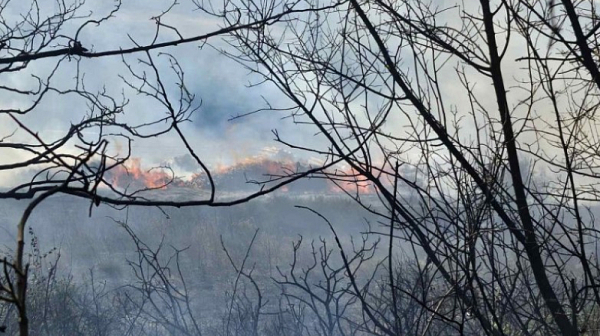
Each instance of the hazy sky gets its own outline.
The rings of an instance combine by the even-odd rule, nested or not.
[[[170,54],[177,58],[185,72],[185,83],[188,90],[196,96],[196,105],[201,104],[199,109],[192,117],[192,122],[182,126],[184,132],[199,155],[211,165],[233,164],[241,157],[265,154],[264,147],[274,147],[272,129],[276,129],[290,140],[301,139],[305,143],[313,141],[314,128],[294,126],[291,119],[282,119],[287,113],[265,112],[235,121],[228,121],[231,117],[266,107],[263,97],[275,105],[285,103],[272,87],[265,85],[249,89],[248,84],[257,81],[259,77],[252,77],[242,66],[222,55],[208,44],[200,50],[198,42],[159,50]],[[98,59],[82,59],[80,63],[64,61],[52,80],[53,85],[62,88],[73,87],[76,70],[84,75],[86,87],[90,91],[106,89],[107,93],[119,100],[123,91],[130,101],[121,120],[133,124],[154,120],[165,116],[165,110],[152,99],[138,95],[125,87],[119,75],[123,75],[128,81],[133,79],[126,71],[121,58],[117,56]],[[112,50],[134,46],[130,38],[141,44],[150,44],[154,36],[155,22],[150,19],[165,10],[172,4],[168,1],[144,2],[143,6],[126,0],[121,9],[109,21],[98,26],[90,25],[81,34],[80,40],[83,46],[94,51]],[[48,95],[36,110],[22,117],[22,121],[47,140],[60,137],[71,124],[81,120],[86,111],[86,106],[82,100],[72,96]],[[188,171],[193,168],[189,161],[184,163],[182,156],[187,153],[179,139],[173,133],[156,138],[137,140],[133,143],[134,156],[141,157],[147,167],[164,163],[172,163],[177,170]],[[177,27],[184,37],[200,35],[222,26],[221,22],[203,15],[200,11],[193,11],[192,3],[184,2],[162,19],[163,23]],[[31,75],[46,76],[57,59],[31,62],[27,70],[10,74],[2,74],[4,81],[15,87],[31,87],[36,84]],[[168,84],[167,89],[175,100],[179,94],[165,56],[158,57],[158,50],[151,53],[158,63],[162,75]],[[79,11],[85,13],[92,12],[93,19],[109,12],[111,3],[92,1]],[[5,106],[22,107],[30,104],[31,98],[4,92],[0,94]],[[16,129],[15,123],[0,115],[0,134],[4,136]],[[6,9],[4,15],[9,23],[22,8],[18,8],[19,4]],[[137,59],[146,57],[143,53],[125,56],[125,60],[139,70]],[[0,162],[4,163],[23,159],[13,153],[0,155]],[[173,32],[166,31],[159,36],[158,42],[178,38]],[[75,24],[65,27],[63,34],[73,36],[73,27],[84,22],[78,19]],[[113,141],[114,150],[122,150],[125,141]],[[209,41],[216,48],[226,46],[217,38]],[[28,139],[22,132],[17,132],[12,140]],[[14,176],[14,172],[0,172],[0,179]]]
[[[284,147],[274,142],[271,130],[275,129],[288,141],[310,147],[328,148],[322,137],[315,135],[317,128],[309,125],[294,125],[287,112],[264,112],[239,120],[227,121],[233,116],[266,107],[263,97],[275,107],[289,107],[291,102],[270,83],[250,88],[247,84],[260,82],[260,78],[206,44],[201,50],[196,42],[152,52],[172,97],[177,98],[178,91],[166,57],[158,56],[159,52],[170,53],[178,59],[184,71],[186,88],[196,96],[196,104],[203,103],[190,122],[181,127],[196,152],[210,165],[230,165],[243,157],[266,154],[265,148]],[[107,57],[99,59],[82,59],[78,66],[77,62],[65,60],[53,78],[52,85],[63,88],[73,87],[75,74],[79,72],[88,90],[92,91],[105,89],[109,95],[119,100],[123,92],[129,102],[120,121],[132,124],[151,121],[165,116],[165,110],[151,98],[137,95],[125,86],[119,74],[132,81],[120,57]],[[80,39],[83,46],[94,51],[102,51],[133,47],[133,40],[142,45],[152,43],[156,25],[151,18],[166,10],[172,3],[168,1],[144,2],[143,6],[136,2],[125,1],[121,9],[108,21],[98,26],[90,25],[81,32]],[[71,123],[80,121],[86,111],[85,101],[73,96],[48,95],[39,108],[21,119],[45,139],[59,138]],[[481,98],[482,105],[494,111],[496,104],[490,79],[471,71],[457,67],[454,59],[440,73],[440,84],[446,110],[456,109],[461,116],[469,112],[470,106],[463,87],[459,84],[456,70],[467,71],[475,95]],[[133,143],[133,156],[142,158],[143,164],[148,167],[168,163],[172,164],[179,174],[191,173],[194,169],[180,140],[173,133],[156,138],[137,140]],[[221,22],[196,10],[191,2],[183,1],[162,19],[162,23],[176,27],[184,37],[200,35],[222,26]],[[43,77],[51,71],[56,59],[31,62],[27,71],[2,74],[4,82],[13,87],[23,88],[35,85],[34,75]],[[514,36],[503,70],[509,87],[523,78],[526,73],[520,70],[525,65],[512,60],[523,53],[523,44]],[[112,2],[90,1],[79,13],[93,13],[91,18],[97,18],[111,11]],[[0,91],[0,98],[6,106],[23,107],[30,103],[31,98]],[[407,123],[405,114],[393,113],[385,126],[385,131],[402,132]],[[23,10],[21,2],[15,2],[2,13],[9,24]],[[461,19],[456,10],[440,15],[440,21],[461,28]],[[0,114],[0,136],[9,134],[17,127]],[[125,56],[125,61],[137,70],[143,69],[136,59],[145,57],[143,53]],[[86,18],[64,27],[63,35],[74,36],[75,30]],[[158,36],[158,42],[177,39],[174,32],[166,30]],[[23,158],[0,151],[0,164]],[[470,137],[469,120],[464,118],[460,136]],[[0,184],[15,177],[14,172],[0,172]],[[408,54],[401,66],[409,72],[414,65]],[[513,104],[518,103],[519,91],[512,88],[509,92]],[[208,41],[216,48],[226,47],[220,38]],[[112,141],[114,151],[123,150],[124,141]],[[27,139],[19,131],[12,140]],[[296,151],[294,155],[301,159],[311,159]],[[359,112],[362,108],[359,101],[354,108]],[[41,1],[44,5],[52,6],[52,2]]]

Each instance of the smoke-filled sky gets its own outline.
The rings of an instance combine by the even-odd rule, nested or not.
[[[160,52],[170,53],[177,58],[185,72],[185,84],[190,92],[196,96],[195,106],[201,106],[191,118],[191,122],[183,125],[182,129],[196,152],[210,165],[231,165],[243,157],[264,154],[264,149],[274,146],[272,130],[276,129],[289,140],[301,139],[305,143],[319,140],[313,137],[314,128],[294,126],[291,119],[285,119],[287,112],[267,112],[255,114],[250,117],[229,121],[231,117],[265,107],[265,99],[275,106],[286,104],[271,86],[265,85],[249,88],[249,84],[258,81],[258,77],[249,75],[246,69],[219,53],[216,48],[227,47],[220,39],[214,39],[201,48],[195,43],[162,49]],[[120,57],[108,57],[99,59],[82,59],[77,70],[76,63],[65,61],[51,81],[56,87],[74,87],[74,76],[76,71],[83,75],[86,86],[89,91],[105,89],[108,94],[120,101],[122,92],[129,101],[123,121],[133,124],[154,120],[165,116],[165,110],[152,99],[138,95],[127,89],[119,75],[128,80],[134,79],[127,72]],[[82,31],[79,39],[84,47],[97,52],[135,46],[129,38],[140,44],[150,44],[153,38],[156,25],[151,18],[166,10],[172,4],[167,1],[153,1],[143,3],[125,2],[113,18],[99,26],[91,25]],[[38,108],[21,119],[47,141],[60,137],[71,124],[82,120],[86,106],[81,99],[71,96],[60,96],[49,94]],[[156,138],[137,140],[132,144],[133,156],[141,158],[144,165],[149,166],[169,163],[182,173],[195,171],[199,168],[190,158],[180,139],[172,133]],[[193,10],[193,4],[184,2],[161,19],[164,24],[175,26],[184,37],[204,34],[222,26],[221,22]],[[51,71],[56,59],[32,62],[28,70],[4,75],[4,82],[14,87],[31,87],[36,84],[31,75],[43,77]],[[158,51],[152,53],[158,63],[161,74],[168,83],[167,90],[175,99],[179,93],[167,63],[167,57],[158,57]],[[93,17],[107,14],[114,4],[110,2],[94,2],[79,10],[81,14],[91,12]],[[30,98],[3,93],[4,106],[23,107],[31,102]],[[0,117],[0,136],[6,136],[16,129],[16,125],[5,117]],[[4,12],[5,17],[13,17],[25,9],[18,4],[14,4]],[[137,58],[145,55],[141,53],[126,56],[125,60],[134,67],[138,66]],[[159,42],[178,38],[175,33],[166,31],[159,36]],[[22,159],[12,154],[2,155],[0,161],[4,163]],[[122,151],[127,143],[117,139],[112,144],[115,151]],[[85,21],[79,20],[61,33],[74,36],[73,27]],[[17,132],[11,140],[28,139],[25,134]],[[13,172],[3,172],[0,178],[14,177]],[[52,7],[52,3],[41,2]]]
[[[201,46],[197,43],[185,44],[151,52],[170,93],[175,99],[179,93],[173,74],[169,68],[168,57],[158,56],[159,52],[170,53],[179,61],[185,74],[185,86],[196,98],[195,104],[200,106],[189,122],[181,128],[195,151],[211,167],[235,164],[244,158],[278,152],[285,147],[275,143],[271,131],[275,129],[288,142],[325,150],[329,147],[314,126],[295,124],[288,112],[267,111],[231,121],[231,117],[267,107],[265,100],[278,109],[292,106],[291,102],[272,84],[252,85],[262,80],[239,64],[219,53],[218,48],[230,50],[222,40],[216,38]],[[124,84],[123,79],[135,82],[119,56],[93,59],[82,59],[79,65],[74,61],[65,60],[53,78],[53,85],[66,88],[73,87],[75,74],[79,73],[89,91],[106,90],[107,94],[120,101],[123,93],[129,101],[121,121],[132,124],[148,122],[165,116],[165,110],[153,99],[136,94]],[[132,2],[126,1],[114,17],[98,26],[91,24],[81,31],[79,39],[83,46],[95,52],[133,47],[132,40],[141,45],[149,45],[154,38],[156,25],[153,19],[171,6],[171,1]],[[21,119],[47,140],[60,137],[72,122],[80,121],[87,110],[85,102],[78,97],[48,94],[39,108]],[[132,145],[132,156],[140,158],[143,166],[148,167],[167,164],[172,166],[178,175],[190,174],[199,170],[176,134],[170,133],[156,138],[138,139]],[[195,9],[194,3],[183,1],[160,19],[163,24],[176,27],[183,37],[198,36],[223,26],[222,22]],[[447,65],[440,74],[441,88],[445,105],[450,108],[470,110],[464,88],[457,82],[456,67]],[[34,61],[26,71],[3,74],[5,84],[20,88],[35,85],[34,75],[44,78],[51,70],[57,59]],[[490,82],[475,73],[469,73],[473,94],[479,97],[493,97],[493,88]],[[115,3],[91,1],[80,9],[80,13],[92,13],[92,19],[108,14]],[[406,115],[392,112],[385,126],[388,131],[401,130],[407,124]],[[22,107],[31,102],[29,98],[4,92],[0,98],[7,106]],[[515,62],[507,62],[504,70],[508,81],[518,81],[517,70],[521,65]],[[22,11],[23,3],[12,3],[3,13],[8,23]],[[0,137],[11,133],[17,127],[4,116],[0,116]],[[144,58],[144,53],[126,55],[124,60],[137,71],[143,71],[137,58]],[[87,19],[83,18],[65,27],[62,33],[74,37],[76,28]],[[178,39],[177,33],[164,29],[158,37],[157,42]],[[291,155],[301,161],[320,160],[298,151],[290,151]],[[17,172],[0,172],[0,185],[14,178]],[[111,146],[115,152],[123,151],[126,144],[123,140],[114,139]],[[22,158],[6,155],[0,152],[0,163],[15,161]],[[481,103],[494,110],[495,99],[482,99]],[[509,48],[507,59],[515,58],[519,48]],[[448,22],[460,22],[460,16],[448,16]],[[28,138],[18,131],[12,139],[16,140]],[[463,124],[462,134],[469,137],[468,124]],[[52,7],[56,4],[43,1],[42,5]],[[357,112],[361,109],[361,103],[356,103]],[[410,61],[406,61],[407,70],[411,67]]]

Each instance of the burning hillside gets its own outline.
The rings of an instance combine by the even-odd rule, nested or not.
[[[180,179],[175,177],[172,171],[166,167],[156,167],[148,169],[142,169],[140,158],[130,158],[126,164],[115,167],[108,172],[106,180],[110,182],[114,186],[121,189],[134,190],[147,189],[166,188],[172,186],[181,186],[185,183]]]
[[[309,164],[286,159],[278,160],[267,157],[252,157],[241,160],[230,166],[220,165],[210,171],[218,193],[246,193],[257,191],[265,181],[268,186],[273,185],[278,178],[305,171],[311,168]],[[143,189],[161,189],[175,191],[180,188],[207,191],[211,188],[206,172],[196,173],[189,178],[177,177],[169,167],[162,167],[143,169],[140,158],[129,160],[127,164],[115,168],[108,172],[106,180],[115,187],[131,191]],[[294,194],[327,194],[344,192],[340,188],[352,192],[356,191],[357,186],[353,183],[342,182],[334,183],[324,178],[313,177],[301,179],[285,186],[278,191]],[[375,192],[374,187],[362,183],[359,187],[359,191],[364,194]]]

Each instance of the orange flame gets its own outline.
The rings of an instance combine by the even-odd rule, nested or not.
[[[171,183],[175,182],[177,185],[179,181],[178,179],[174,179],[172,175],[160,168],[152,168],[144,171],[141,167],[141,158],[131,158],[124,164],[116,167],[109,171],[109,181],[115,186],[122,188],[134,188],[138,189],[143,188],[164,188]]]
[[[141,158],[131,158],[123,165],[115,167],[107,173],[107,181],[116,187],[133,189],[185,187],[197,189],[204,189],[210,187],[205,172],[195,173],[188,179],[184,180],[173,176],[171,172],[161,168],[143,169]],[[261,156],[238,158],[235,164],[229,166],[221,164],[211,170],[211,174],[218,189],[234,189],[247,187],[246,179],[257,179],[268,180],[268,176],[284,176],[297,170],[297,165],[301,166],[299,170],[303,170],[308,166],[288,159],[280,160],[275,160]],[[338,180],[334,181],[323,179],[311,179],[297,182],[281,187],[278,192],[325,193],[375,194],[376,190],[374,186],[368,182],[353,169],[338,168],[333,172]]]
[[[333,193],[337,193],[362,194],[376,194],[376,188],[371,184],[359,173],[352,168],[348,169],[336,169],[334,173],[335,173],[337,180],[334,181],[330,180],[329,183],[330,184],[329,191]]]

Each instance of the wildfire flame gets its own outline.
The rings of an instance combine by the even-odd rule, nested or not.
[[[162,168],[158,168],[142,169],[141,160],[140,158],[131,158],[124,165],[117,166],[109,171],[109,176],[108,181],[110,181],[112,185],[121,188],[132,188],[139,189],[148,188],[150,189],[165,188],[172,183],[181,185],[180,181]]]
[[[376,190],[374,186],[367,181],[360,173],[352,168],[348,168],[346,169],[336,169],[335,174],[339,179],[334,181],[329,180],[330,188],[330,192],[337,193],[343,192],[353,194],[359,193],[360,194],[375,194]]]
[[[210,171],[218,191],[238,191],[246,189],[256,190],[256,184],[249,184],[247,180],[254,180],[263,182],[274,176],[285,176],[296,171],[302,171],[308,169],[308,163],[295,162],[288,159],[275,160],[264,156],[256,156],[238,159],[233,165],[218,165]],[[115,187],[132,190],[149,189],[165,189],[183,187],[198,189],[208,189],[210,184],[207,176],[204,172],[192,174],[190,178],[186,179],[176,178],[168,168],[157,168],[143,169],[141,158],[131,158],[123,165],[115,167],[107,173],[107,180]],[[306,179],[284,186],[277,191],[280,192],[320,194],[342,193],[359,194],[372,194],[376,192],[375,187],[368,183],[355,171],[351,169],[335,169],[335,175],[341,179],[334,181],[314,178]]]

